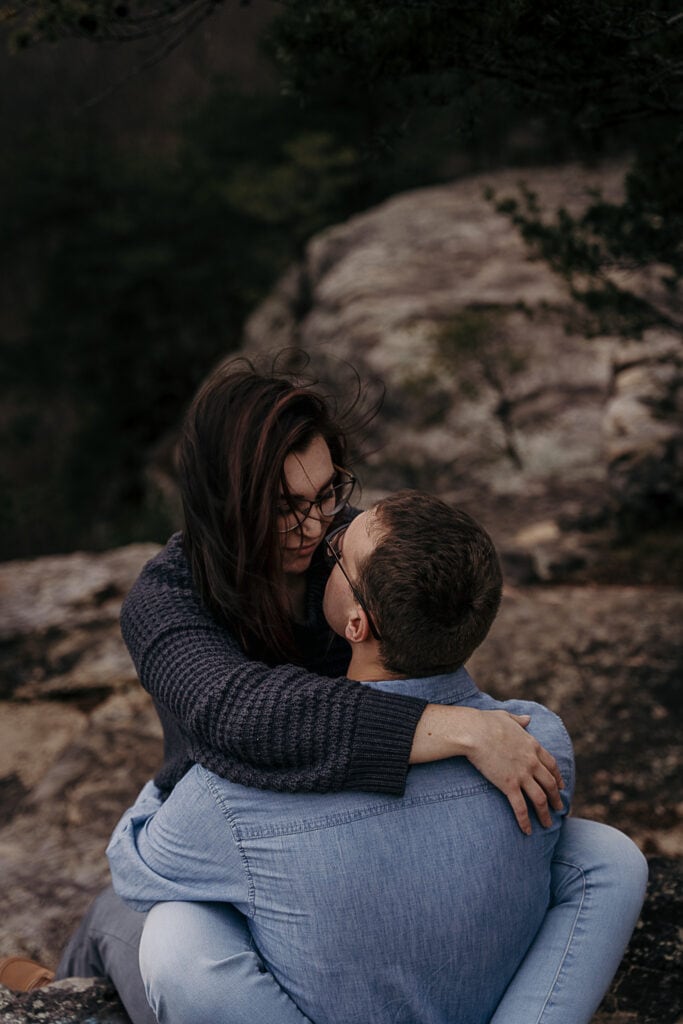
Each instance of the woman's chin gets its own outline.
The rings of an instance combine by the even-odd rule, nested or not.
[[[283,557],[283,568],[286,573],[300,573],[305,571],[309,566],[314,553],[318,545],[314,544],[309,546],[291,550],[285,550]]]

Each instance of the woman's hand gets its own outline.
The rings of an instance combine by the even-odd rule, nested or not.
[[[473,708],[428,704],[417,726],[410,757],[411,764],[437,760],[460,755],[467,757],[474,766],[508,798],[520,828],[526,834],[532,833],[526,797],[532,804],[542,825],[551,826],[550,806],[559,811],[563,806],[559,791],[564,784],[555,759],[526,729],[530,721],[530,715],[514,715],[502,710],[483,711]]]

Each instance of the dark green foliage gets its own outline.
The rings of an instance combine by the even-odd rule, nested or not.
[[[654,160],[652,151],[639,157],[625,180],[626,194],[623,203],[609,202],[597,194],[581,217],[574,217],[561,207],[551,219],[540,210],[535,195],[522,187],[520,200],[510,196],[496,201],[497,210],[511,217],[533,250],[567,280],[572,294],[580,302],[585,314],[570,326],[589,335],[615,333],[638,338],[646,328],[658,325],[679,331],[682,326],[671,309],[672,302],[656,303],[618,283],[616,274],[654,266],[666,298],[673,300],[679,288],[683,269],[683,136],[682,132],[677,139],[662,142],[656,151],[658,159]]]
[[[679,5],[671,0],[608,3],[576,0],[539,4],[529,0],[470,2],[459,0],[426,0],[420,3],[389,0],[288,0],[285,14],[277,21],[273,34],[278,61],[287,74],[290,86],[302,95],[363,93],[371,98],[379,92],[420,91],[450,104],[483,79],[500,82],[529,108],[561,111],[581,130],[592,133],[607,125],[661,112],[679,112],[683,107],[683,84],[680,73],[680,53],[683,28]]]
[[[155,506],[151,508],[143,474],[149,452],[174,425],[197,382],[217,358],[238,345],[244,318],[312,233],[403,189],[484,167],[625,152],[635,157],[622,205],[596,197],[583,218],[562,211],[551,221],[528,194],[505,205],[535,251],[563,275],[585,311],[577,325],[588,333],[617,331],[636,335],[655,322],[679,329],[668,306],[632,292],[613,273],[653,264],[668,295],[675,300],[683,257],[683,148],[681,144],[683,16],[675,0],[564,0],[541,4],[523,0],[285,0],[270,29],[267,46],[280,75],[283,95],[244,96],[227,87],[215,90],[175,136],[172,155],[133,159],[115,146],[83,136],[38,133],[1,157],[0,188],[5,305],[9,310],[0,340],[0,372],[11,390],[0,423],[1,557],[81,545],[101,545],[168,529]],[[155,48],[144,64],[171,50],[216,7],[214,0],[28,0],[20,5],[0,0],[0,15],[12,31],[15,48],[71,35],[96,41],[150,39]]]
[[[591,334],[614,330],[636,336],[653,323],[671,323],[670,316],[614,281],[612,271],[659,264],[663,280],[672,293],[678,287],[683,259],[683,76],[679,57],[683,51],[683,13],[675,2],[609,3],[579,0],[539,5],[528,0],[476,3],[443,0],[420,3],[356,0],[288,1],[286,13],[272,31],[276,55],[292,90],[305,99],[322,92],[338,103],[353,103],[363,94],[370,110],[380,111],[384,134],[405,124],[421,101],[448,103],[455,124],[477,117],[486,101],[501,101],[511,116],[538,114],[548,126],[560,120],[581,153],[627,146],[637,157],[626,182],[626,201],[618,205],[597,198],[578,221],[561,209],[552,223],[541,217],[533,196],[498,206],[511,215],[534,250],[567,278],[574,296],[581,300],[586,313],[578,326]]]
[[[18,412],[4,427],[11,439],[20,444],[19,424],[28,407],[33,417],[32,437],[24,438],[22,471],[10,492],[16,509],[9,513],[20,536],[6,526],[3,537],[5,557],[22,552],[26,518],[37,523],[50,506],[50,523],[32,543],[59,547],[108,541],[119,537],[118,523],[129,522],[144,493],[143,468],[152,444],[175,423],[183,405],[212,360],[237,345],[249,291],[256,292],[270,279],[255,256],[238,243],[248,232],[247,219],[224,203],[221,208],[197,191],[179,169],[162,163],[145,166],[87,143],[52,159],[36,139],[18,179],[26,189],[13,188],[7,249],[15,262],[31,258],[37,294],[23,332],[12,346],[3,346],[3,361],[11,386],[9,405]],[[27,459],[42,464],[47,432],[58,432],[57,454],[46,473],[31,474]],[[39,178],[30,172],[33,160],[42,170]]]
[[[550,223],[529,194],[498,206],[511,215],[534,250],[564,276],[585,312],[572,326],[589,334],[616,332],[637,336],[654,323],[681,329],[666,311],[617,282],[614,272],[655,264],[672,298],[679,285],[683,260],[683,73],[683,13],[674,1],[613,3],[573,0],[540,5],[527,0],[475,3],[435,0],[412,4],[382,0],[320,0],[289,0],[286,11],[271,31],[275,53],[291,89],[305,100],[322,94],[340,104],[355,104],[362,95],[386,138],[392,129],[399,134],[424,101],[447,104],[454,127],[475,123],[488,103],[500,104],[513,124],[536,114],[552,133],[559,125],[583,155],[627,150],[635,156],[623,203],[610,203],[598,197],[578,220],[562,209]]]
[[[0,362],[7,391],[6,413],[1,423],[3,492],[1,557],[77,545],[95,546],[169,529],[156,510],[146,507],[145,467],[152,447],[178,423],[183,407],[210,365],[238,345],[245,316],[295,254],[304,237],[344,212],[346,190],[355,183],[353,154],[319,131],[299,130],[282,116],[281,101],[249,101],[226,92],[188,123],[186,137],[176,157],[138,161],[84,137],[67,149],[41,135],[29,140],[5,167],[2,209],[4,261],[19,282],[30,265],[34,279],[23,305],[31,307],[13,338],[0,339]]]
[[[98,41],[109,40],[117,41],[134,40],[155,35],[163,37],[167,42],[190,31],[215,8],[219,0],[206,0],[202,4],[185,0],[162,0],[152,3],[140,0],[45,0],[24,0],[23,4],[2,3],[3,19],[14,25],[12,42],[18,50],[43,41],[53,41],[67,37],[81,37]]]
[[[0,426],[1,558],[81,546],[99,547],[151,535],[162,540],[171,526],[145,475],[152,452],[177,425],[185,405],[210,366],[239,345],[244,319],[313,233],[386,196],[397,186],[419,183],[412,161],[370,159],[355,147],[349,120],[275,95],[245,96],[227,85],[217,88],[186,119],[174,154],[135,157],[85,134],[63,141],[55,134],[29,133],[0,166],[0,212],[4,264],[11,268],[3,286],[17,312],[17,324],[0,339],[0,366],[8,400]],[[433,158],[417,169],[423,180],[435,174]]]

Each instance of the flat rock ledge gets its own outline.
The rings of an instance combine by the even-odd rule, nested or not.
[[[648,894],[640,921],[614,982],[593,1020],[593,1024],[679,1024],[683,1010],[683,998],[680,985],[683,947],[679,925],[683,917],[683,870],[680,859],[650,858],[650,880]],[[0,1021],[7,1024],[130,1024],[130,1020],[112,987],[100,979],[75,979],[54,983],[34,993],[15,994],[0,986]]]
[[[37,1024],[41,1022],[45,1024],[130,1024],[130,1019],[123,1008],[113,988],[104,979],[68,979],[50,985],[33,993],[15,994],[0,985],[0,1020],[5,1024]]]
[[[77,554],[0,566],[0,686],[0,867],[3,885],[0,955],[24,954],[52,966],[90,900],[109,880],[103,851],[116,819],[161,762],[161,730],[150,700],[138,684],[116,625],[121,599],[156,546],[145,544],[99,555]],[[680,741],[682,596],[678,588],[659,586],[549,585],[521,586],[508,583],[499,615],[488,638],[469,663],[478,684],[496,696],[535,698],[561,714],[574,740],[578,771],[573,813],[621,827],[638,843],[650,862],[650,888],[640,924],[594,1024],[683,1024],[683,992],[680,981],[683,940],[683,808],[679,785],[683,752]],[[0,987],[0,1023],[47,1022],[51,1024],[130,1024],[114,992],[104,981],[68,981],[20,996]]]

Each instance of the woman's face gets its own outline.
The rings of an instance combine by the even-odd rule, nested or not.
[[[317,436],[302,453],[289,453],[284,462],[284,475],[291,505],[305,509],[307,504],[321,497],[333,485],[336,475],[328,445],[321,436]],[[330,517],[323,517],[319,509],[313,506],[309,514],[296,529],[281,533],[283,567],[284,573],[299,574],[306,572],[313,555],[328,529],[331,521]],[[294,515],[278,517],[283,527],[296,526],[298,520]]]

